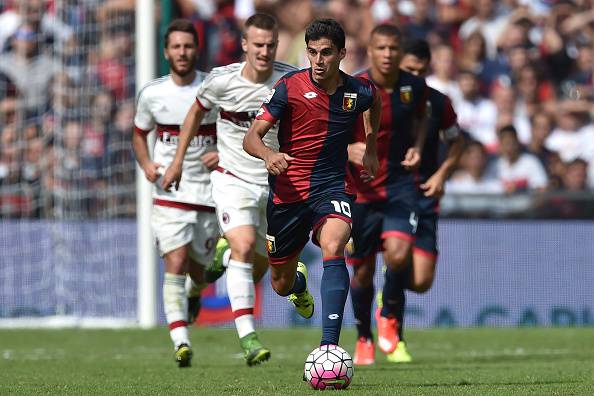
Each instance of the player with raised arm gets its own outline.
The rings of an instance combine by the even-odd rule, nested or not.
[[[408,207],[414,208],[409,216],[402,216],[402,222],[409,221],[413,223],[411,227],[395,228],[399,233],[393,234],[400,239],[392,256],[392,266],[387,270],[386,279],[390,291],[388,317],[389,330],[388,345],[397,345],[391,352],[386,348],[380,348],[388,353],[387,360],[393,362],[410,362],[411,358],[403,338],[403,316],[405,300],[404,288],[423,293],[430,288],[433,280],[437,255],[437,245],[436,236],[439,200],[443,193],[444,182],[458,161],[463,145],[463,140],[458,127],[454,110],[448,97],[429,87],[427,106],[426,138],[422,152],[422,160],[413,184],[406,187],[411,193],[412,203],[407,203]],[[376,251],[380,246],[382,235],[380,231],[381,218],[377,217],[378,213],[369,209],[364,216],[376,216],[376,218],[362,223],[360,228],[354,227],[355,252],[350,257],[357,263],[351,290],[359,337],[355,357],[355,364],[372,364],[374,360],[374,352],[370,324],[370,313],[373,297],[373,279]],[[424,76],[428,68],[430,57],[429,47],[424,40],[412,40],[405,44],[402,57],[395,56],[394,62],[400,65],[401,73],[408,73],[418,76]],[[446,159],[440,164],[439,155],[441,140],[448,144]],[[378,322],[378,331],[381,337],[382,324]],[[372,64],[376,62],[371,51],[370,57]],[[365,244],[372,244],[372,249],[365,249]],[[383,292],[382,301],[386,301],[386,296]],[[380,161],[384,158],[380,152]],[[365,204],[361,204],[364,212]]]
[[[170,66],[170,73],[147,84],[139,93],[135,118],[135,132],[131,140],[136,158],[146,177],[156,187],[153,195],[152,226],[160,253],[165,260],[165,273],[163,287],[163,300],[166,317],[175,350],[175,358],[180,368],[190,366],[192,355],[187,326],[198,315],[200,292],[205,284],[205,265],[212,262],[219,233],[214,206],[211,197],[210,170],[219,162],[216,147],[216,113],[209,113],[192,139],[189,153],[182,165],[189,175],[175,192],[163,190],[158,182],[163,169],[171,163],[176,150],[180,125],[188,109],[194,101],[195,93],[207,74],[196,71],[198,40],[197,33],[191,22],[182,19],[171,22],[165,34],[164,55]],[[154,149],[154,160],[150,158],[147,136],[154,128],[158,136]],[[186,273],[191,276],[193,287],[186,286]],[[222,252],[218,252],[217,257],[221,261]]]
[[[344,257],[344,249],[351,232],[351,211],[352,195],[346,181],[347,147],[352,137],[352,127],[360,114],[364,112],[366,139],[366,148],[362,158],[363,167],[362,176],[367,179],[373,178],[378,167],[375,144],[376,133],[380,117],[381,101],[373,84],[368,79],[352,77],[340,71],[339,66],[346,53],[344,31],[335,19],[314,20],[306,29],[305,38],[307,55],[311,64],[310,68],[287,74],[275,86],[271,96],[262,106],[255,121],[244,138],[244,149],[250,154],[265,161],[271,190],[267,211],[268,227],[267,236],[272,285],[277,294],[288,297],[302,317],[308,318],[313,315],[314,301],[307,287],[307,268],[298,261],[298,256],[312,234],[313,242],[321,247],[323,258],[323,273],[321,283],[323,333],[320,345],[338,345],[349,284],[349,276]],[[263,141],[276,122],[280,122],[278,136],[280,147],[278,151],[265,145]]]
[[[251,366],[268,360],[271,352],[262,345],[256,334],[254,322],[255,286],[269,268],[266,257],[266,207],[269,191],[265,163],[245,153],[242,147],[243,139],[263,101],[279,78],[296,68],[274,61],[278,42],[278,27],[275,18],[265,14],[256,14],[246,19],[242,44],[246,57],[246,61],[213,69],[208,77],[199,88],[195,102],[187,113],[180,134],[180,140],[174,160],[164,176],[162,184],[165,188],[178,185],[182,179],[182,163],[191,140],[200,122],[208,110],[218,106],[220,111],[217,126],[219,165],[211,175],[213,187],[212,196],[216,206],[219,224],[230,246],[230,258],[224,260],[227,264],[227,289],[240,341],[247,364]],[[264,143],[276,149],[278,145],[275,127]],[[185,172],[183,178],[192,176]]]

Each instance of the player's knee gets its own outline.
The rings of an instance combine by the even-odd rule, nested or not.
[[[285,296],[289,295],[292,287],[292,284],[287,277],[280,275],[274,275],[274,273],[271,277],[271,284],[273,289],[277,294],[281,296]]]
[[[408,253],[405,249],[391,249],[384,252],[384,259],[386,263],[392,270],[396,270],[404,267],[407,265]]]
[[[320,247],[324,256],[324,257],[333,256],[343,256],[344,254],[345,242],[335,239],[328,240],[320,241]]]
[[[432,286],[434,278],[433,275],[425,277],[424,278],[414,282],[412,286],[412,290],[417,293],[426,293]]]
[[[353,281],[355,285],[365,288],[371,286],[373,282],[373,277],[374,273],[373,269],[366,265],[362,265],[354,271],[353,277]]]
[[[235,239],[231,244],[232,257],[236,260],[244,262],[252,262],[253,260],[255,248],[255,240],[249,239]]]

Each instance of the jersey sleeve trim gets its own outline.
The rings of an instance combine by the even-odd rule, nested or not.
[[[197,96],[196,101],[196,102],[198,105],[202,110],[207,112],[211,110],[212,109],[210,109],[201,103],[201,102]]]
[[[150,132],[150,130],[145,130],[141,128],[137,127],[139,126],[134,125],[134,132],[142,136],[147,136]]]
[[[267,110],[269,109],[265,109],[265,111],[260,114],[255,118],[258,120],[262,120],[267,121],[274,124],[278,120]],[[265,106],[266,105],[263,105],[263,109]]]

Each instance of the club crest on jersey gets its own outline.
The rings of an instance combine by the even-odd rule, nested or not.
[[[343,98],[343,104],[342,106],[343,110],[348,111],[352,111],[354,110],[356,106],[357,94],[355,93],[351,93],[345,92]]]
[[[411,86],[402,86],[400,89],[400,98],[401,102],[406,104],[411,103],[412,99],[413,99],[412,88]]]
[[[267,245],[267,249],[268,253],[275,253],[276,251],[275,237],[270,235],[266,234]]]

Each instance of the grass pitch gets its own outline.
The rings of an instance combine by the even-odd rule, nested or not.
[[[272,360],[261,366],[248,368],[242,359],[234,330],[193,328],[191,333],[194,352],[193,367],[179,370],[174,363],[167,329],[161,328],[153,330],[0,330],[0,395],[301,395],[314,393],[301,379],[304,359],[319,341],[320,329],[269,330],[261,331],[261,339],[272,351]],[[389,364],[379,351],[376,366],[356,368],[352,384],[345,392],[350,395],[594,395],[594,328],[557,329],[481,329],[408,331],[407,340],[415,362],[405,365]],[[355,337],[353,330],[345,330],[341,343],[349,352],[353,352]]]

